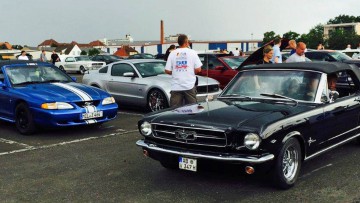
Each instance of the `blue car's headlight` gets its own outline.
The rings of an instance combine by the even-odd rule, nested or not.
[[[102,105],[106,105],[115,103],[115,99],[112,97],[108,97],[104,99],[103,98]]]
[[[52,110],[57,109],[61,110],[62,109],[71,109],[75,108],[70,104],[65,102],[54,102],[52,103],[43,103],[41,106],[42,109],[50,109]]]

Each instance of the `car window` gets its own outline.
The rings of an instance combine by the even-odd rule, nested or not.
[[[143,63],[135,63],[134,66],[135,66],[142,77],[146,77],[155,76],[160,74],[164,74],[165,72],[165,68],[166,62],[147,62]]]
[[[71,57],[69,57],[65,59],[65,62],[75,62],[75,58]]]
[[[313,61],[325,61],[325,54],[323,53],[312,52],[309,52],[305,53],[305,56]]]
[[[355,74],[351,71],[350,70],[348,71],[341,71],[336,73],[337,77],[336,88],[336,90],[339,94],[339,98],[355,94],[358,89],[359,89],[358,84],[353,81],[357,81]]]
[[[227,65],[233,69],[237,69],[242,63],[243,61],[244,63],[245,58],[243,57],[236,57],[232,58],[228,57],[223,57],[222,59]]]
[[[132,67],[128,64],[121,63],[119,64],[114,64],[111,69],[111,75],[114,76],[123,76],[124,73],[131,72],[135,74],[136,74],[133,68],[134,67]]]
[[[104,67],[99,70],[99,73],[107,73],[108,69],[108,66],[106,66]]]

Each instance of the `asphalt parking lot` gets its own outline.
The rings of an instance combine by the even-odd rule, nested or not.
[[[97,128],[88,126],[51,130],[42,130],[31,136],[20,135],[13,124],[0,121],[0,202],[175,202],[325,202],[360,202],[360,146],[353,142],[348,143],[303,164],[300,177],[295,187],[285,191],[274,188],[271,181],[266,174],[245,175],[242,170],[237,171],[219,166],[217,170],[211,168],[197,173],[177,170],[169,170],[164,168],[157,162],[143,156],[141,150],[134,144],[141,137],[137,129],[137,122],[145,112],[120,106],[117,118]],[[80,81],[81,77],[76,75]]]
[[[120,111],[116,120],[109,122],[98,128],[89,128],[85,127],[42,131],[32,136],[23,136],[18,133],[13,125],[5,122],[0,122],[0,174],[0,202],[152,202],[277,202],[281,201],[298,202],[360,202],[360,196],[360,147],[354,142],[348,144],[307,162],[303,166],[301,176],[294,188],[286,191],[274,189],[266,175],[245,176],[242,171],[235,171],[228,169],[209,170],[198,173],[166,170],[157,162],[143,156],[140,148],[135,146],[135,142],[141,138],[137,130],[136,123],[143,113],[125,109]]]

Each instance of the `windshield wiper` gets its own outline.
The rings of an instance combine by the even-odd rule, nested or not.
[[[64,82],[62,80],[58,80],[52,79],[53,80],[49,80],[41,81],[41,83],[46,83],[59,82]]]
[[[285,99],[289,100],[295,103],[295,107],[298,103],[298,101],[292,98],[285,96],[277,94],[262,93],[259,95],[273,98],[278,98]]]
[[[229,94],[225,95],[217,98],[220,99],[237,99],[251,101],[252,99],[253,98],[248,96],[236,94]]]
[[[20,85],[34,84],[38,84],[42,82],[40,81],[27,81],[25,82],[14,84],[15,85],[17,86],[18,85],[22,86]]]

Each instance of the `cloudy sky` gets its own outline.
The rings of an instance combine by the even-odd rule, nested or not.
[[[360,16],[360,0],[303,0],[299,1],[285,0],[270,1],[266,0],[191,0],[72,0],[0,0],[1,15],[0,20],[0,42],[6,41],[13,44],[36,46],[46,39],[52,38],[59,42],[67,42],[76,41],[80,43],[86,43],[103,38],[114,39],[125,38],[125,34],[130,34],[136,40],[160,40],[160,20],[164,20],[165,30],[165,36],[180,33],[186,33],[194,40],[235,40],[262,39],[264,32],[273,31],[277,34],[282,34],[291,30],[301,34],[306,33],[319,23],[325,24],[328,20],[342,14]]]

